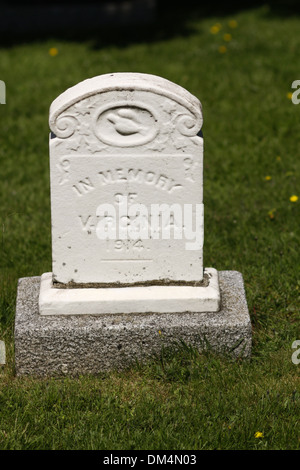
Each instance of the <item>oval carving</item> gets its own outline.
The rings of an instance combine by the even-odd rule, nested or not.
[[[95,135],[103,142],[109,145],[121,147],[140,146],[154,139],[158,131],[157,120],[154,116],[153,112],[139,104],[130,104],[126,103],[113,106],[109,106],[108,108],[102,109],[95,121]]]

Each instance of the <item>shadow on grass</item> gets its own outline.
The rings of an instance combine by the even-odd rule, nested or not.
[[[143,361],[136,361],[135,365],[131,366],[128,371],[136,370],[141,373],[153,377],[157,380],[162,380],[168,382],[174,382],[187,383],[193,380],[206,379],[213,369],[227,370],[227,367],[233,367],[234,364],[251,364],[249,358],[244,358],[244,349],[240,342],[230,349],[224,347],[223,351],[216,352],[211,346],[207,338],[203,337],[199,342],[201,345],[201,351],[192,345],[180,340],[166,346],[162,343],[161,351],[156,355]],[[234,350],[240,347],[239,351],[236,355]]]
[[[67,3],[59,2],[59,8],[55,11],[56,2],[48,2],[52,9],[48,17],[44,13],[40,22],[37,16],[43,7],[47,8],[47,4],[37,10],[36,15],[21,15],[20,2],[5,2],[1,9],[5,19],[5,9],[12,7],[16,12],[13,18],[12,26],[7,25],[4,20],[0,29],[0,46],[5,47],[12,47],[18,44],[43,41],[54,37],[58,40],[75,41],[89,41],[94,49],[98,49],[110,46],[125,47],[133,43],[154,42],[168,39],[177,36],[189,36],[194,30],[190,23],[194,20],[234,15],[246,10],[262,6],[261,1],[255,0],[236,1],[230,2],[211,1],[204,4],[196,0],[186,0],[182,2],[174,2],[170,0],[156,0],[154,9],[149,18],[140,16],[127,23],[120,19],[115,23],[100,17],[91,21],[91,12],[88,11],[89,5],[93,8],[101,3],[88,1],[88,6],[84,7],[84,2],[79,3],[83,10],[74,11],[70,14]],[[265,4],[265,16],[277,16],[281,17],[300,14],[300,3],[296,0],[271,0]],[[30,1],[21,4],[23,9],[27,6],[37,3]],[[113,3],[113,0],[107,0],[103,3]]]

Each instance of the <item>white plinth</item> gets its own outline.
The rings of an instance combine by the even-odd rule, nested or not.
[[[41,277],[41,283],[39,299],[39,314],[44,315],[90,315],[113,314],[160,313],[185,313],[217,312],[220,308],[220,290],[217,270],[213,268],[205,268],[204,273],[208,278],[208,286],[174,285],[157,285],[129,287],[85,288],[54,288],[52,281],[52,273],[44,273]]]

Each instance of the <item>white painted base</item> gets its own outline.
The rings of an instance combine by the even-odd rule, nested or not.
[[[154,286],[103,288],[53,288],[52,283],[52,273],[44,273],[41,277],[41,283],[39,299],[39,314],[44,315],[80,315],[123,314],[146,313],[183,313],[217,312],[220,308],[220,290],[217,270],[213,268],[206,268],[203,273],[209,276],[209,285],[205,287],[183,286]]]

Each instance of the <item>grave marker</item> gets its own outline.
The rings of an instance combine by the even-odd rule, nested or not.
[[[40,314],[84,314],[148,312],[201,311],[215,311],[219,309],[220,299],[216,269],[203,270],[203,139],[199,134],[203,123],[200,101],[181,87],[159,77],[144,74],[116,73],[87,80],[66,91],[53,102],[50,111],[50,151],[52,230],[52,256],[53,272],[43,275],[40,300]]]
[[[167,346],[182,341],[195,347],[200,351],[209,346],[214,352],[249,358],[251,353],[251,326],[241,273],[233,271],[219,271],[203,266],[204,211],[203,200],[203,161],[202,112],[199,100],[181,87],[162,78],[151,75],[131,73],[115,73],[92,78],[78,84],[61,94],[52,104],[50,110],[50,167],[52,235],[52,272],[19,280],[15,324],[15,359],[17,375],[37,375],[41,376],[91,374],[110,369],[128,367],[137,360],[142,361],[160,353],[162,345]]]

